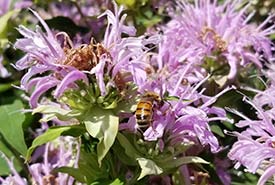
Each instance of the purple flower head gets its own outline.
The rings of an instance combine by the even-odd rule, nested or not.
[[[235,166],[235,168],[237,168],[241,166],[239,165],[244,165],[250,172],[254,173],[260,168],[263,163],[263,161],[270,159],[274,159],[274,149],[272,145],[271,147],[271,140],[266,140],[263,142],[253,140],[252,138],[245,135],[242,135],[238,133],[233,133],[238,137],[238,141],[234,144],[229,154],[228,155],[231,160],[236,160],[237,162]]]
[[[194,63],[194,68],[198,68],[208,60],[212,60],[218,65],[229,65],[230,69],[227,75],[227,80],[233,80],[236,76],[238,72],[238,66],[245,66],[248,64],[253,63],[258,67],[262,67],[263,59],[272,60],[272,54],[271,49],[273,45],[268,37],[274,32],[274,25],[268,27],[268,23],[271,19],[270,15],[265,22],[258,26],[249,23],[253,13],[247,15],[246,11],[250,4],[248,4],[240,9],[238,9],[241,2],[237,0],[232,1],[228,0],[222,5],[218,5],[218,1],[202,0],[196,0],[194,4],[183,2],[178,4],[179,10],[179,14],[172,14],[172,19],[163,29],[164,34],[160,58],[164,61],[169,61],[170,65],[177,66],[182,63]]]
[[[127,14],[122,14],[123,6],[118,7],[114,2],[114,14],[109,9],[99,17],[107,16],[108,23],[102,43],[102,47],[106,48],[106,55],[101,55],[98,65],[89,72],[95,75],[101,91],[102,96],[107,94],[106,87],[109,86],[117,86],[121,85],[120,82],[125,83],[129,81],[133,81],[138,86],[146,80],[146,68],[149,65],[145,62],[148,57],[147,53],[150,49],[145,46],[148,44],[156,44],[159,40],[153,36],[148,38],[144,36],[134,37],[136,31],[134,27],[125,25],[124,22],[126,18]],[[104,75],[112,76],[112,80],[106,84],[104,81]],[[126,34],[130,36],[122,38],[122,34]],[[104,72],[105,68],[107,68],[108,73]]]
[[[58,143],[51,142],[53,143],[47,143],[43,149],[45,150],[37,150],[37,152],[41,152],[40,155],[43,153],[43,162],[39,163],[34,163],[29,166],[29,170],[33,181],[39,184],[45,184],[45,182],[54,182],[58,184],[73,184],[74,181],[73,178],[68,176],[68,174],[62,173],[52,174],[51,171],[55,168],[56,168],[64,166],[69,166],[76,167],[78,154],[74,154],[73,151],[73,147],[75,147],[76,143],[76,142],[73,138],[69,137],[60,137],[57,142]]]
[[[133,131],[135,126],[137,132],[142,131],[142,134],[145,141],[155,141],[162,140],[170,146],[176,147],[182,144],[198,144],[204,146],[209,145],[212,152],[218,152],[220,149],[217,139],[212,132],[208,124],[212,121],[223,120],[228,120],[224,110],[220,108],[212,106],[219,96],[232,88],[228,88],[213,97],[209,97],[202,95],[202,92],[197,92],[198,87],[202,84],[199,84],[193,86],[189,84],[181,84],[177,87],[172,89],[165,77],[168,78],[172,75],[175,76],[175,74],[166,74],[166,76],[160,73],[160,78],[156,73],[155,76],[154,81],[149,78],[141,88],[145,91],[158,92],[162,99],[162,103],[153,102],[152,113],[152,120],[145,130],[137,123],[137,115],[130,117],[128,123],[128,130]],[[126,124],[121,125],[121,129],[127,129]],[[174,90],[177,88],[181,89],[180,93]],[[174,100],[169,94],[174,95]],[[176,92],[175,95],[171,93]],[[170,101],[168,97],[172,98]],[[212,115],[211,119],[209,115]],[[216,117],[212,116],[216,115]]]
[[[183,60],[179,61],[175,58],[178,54],[169,56],[170,52],[165,55],[166,49],[179,46],[177,42],[165,47],[165,33],[163,37],[158,36],[159,41],[163,39],[159,44],[158,53],[149,53],[152,57],[148,60],[146,68],[140,72],[141,78],[146,78],[137,82],[140,97],[147,92],[153,92],[159,95],[162,100],[162,103],[153,103],[153,114],[151,123],[142,134],[145,141],[157,141],[161,140],[168,145],[162,147],[172,146],[175,148],[183,144],[189,145],[196,144],[204,146],[209,145],[212,152],[218,152],[220,148],[217,139],[212,133],[208,124],[210,121],[221,120],[226,120],[225,111],[222,109],[211,106],[219,96],[230,89],[226,89],[212,98],[203,95],[203,89],[200,93],[198,90],[207,79],[208,79],[206,71],[200,67],[195,65],[196,61],[196,57],[191,61],[186,62],[185,56],[179,56]],[[136,116],[131,116],[128,122],[128,130],[133,131],[135,127],[136,132],[140,130]],[[127,124],[121,125],[121,129],[127,129]],[[217,115],[217,117],[208,118],[209,114],[213,115]],[[174,34],[172,38],[178,38]],[[202,101],[204,104],[200,105]]]
[[[21,89],[26,90],[30,89],[32,86],[41,84],[39,82],[39,78],[34,80],[34,79],[30,80],[33,76],[52,70],[56,70],[59,64],[56,63],[56,61],[61,60],[66,57],[63,51],[50,29],[40,16],[35,12],[33,11],[34,14],[39,20],[45,29],[47,33],[43,33],[40,27],[36,27],[36,33],[22,26],[19,27],[18,30],[25,38],[18,39],[14,46],[17,48],[22,50],[27,53],[24,57],[17,62],[15,66],[16,69],[21,70],[29,68],[27,73],[24,76],[21,81]],[[55,80],[50,78],[49,78],[48,81]],[[50,88],[52,87],[47,87]]]
[[[65,55],[63,50],[50,29],[45,22],[36,12],[32,11],[33,13],[38,19],[46,31],[46,33],[42,32],[41,28],[37,26],[36,28],[36,32],[34,32],[28,29],[23,26],[19,26],[18,30],[20,34],[24,36],[24,38],[18,39],[14,46],[19,49],[27,53],[27,55],[21,60],[16,63],[16,68],[20,70],[23,69],[31,67],[36,64],[40,64],[47,67],[56,66],[58,60],[61,60],[65,58]]]
[[[56,87],[54,95],[57,99],[67,88],[74,88],[77,86],[73,83],[78,80],[83,80],[86,84],[88,82],[86,74],[80,70],[87,69],[88,64],[94,65],[93,60],[85,66],[85,62],[90,59],[83,57],[84,53],[90,56],[87,51],[91,45],[85,45],[78,48],[68,48],[66,47],[62,48],[61,45],[50,29],[41,17],[37,13],[33,11],[33,13],[40,21],[47,33],[42,32],[41,28],[37,26],[36,33],[22,26],[18,28],[19,31],[25,38],[18,39],[14,46],[26,52],[26,55],[16,63],[15,67],[19,70],[28,69],[28,71],[21,80],[21,84],[20,88],[31,94],[30,99],[30,106],[33,108],[38,106],[39,98],[47,91]],[[47,76],[35,77],[34,76],[45,74],[45,72],[51,73]],[[70,42],[66,34],[61,34],[64,36],[64,40]]]
[[[113,97],[128,89],[130,83],[138,86],[146,81],[146,69],[149,65],[147,61],[149,49],[146,45],[155,44],[159,41],[159,37],[148,37],[142,36],[134,38],[135,28],[124,24],[126,14],[122,14],[123,7],[119,7],[114,3],[114,14],[108,9],[101,17],[106,15],[108,22],[103,41],[99,43],[92,38],[89,44],[77,43],[73,43],[66,33],[61,32],[54,35],[43,19],[35,12],[33,12],[40,22],[46,31],[45,34],[38,25],[35,32],[28,29],[23,26],[19,27],[19,31],[24,37],[16,41],[15,47],[26,52],[26,55],[16,63],[15,67],[20,70],[28,69],[28,71],[21,80],[21,88],[30,94],[30,102],[31,108],[36,108],[42,103],[41,99],[46,92],[52,92],[53,97],[53,101],[69,105],[70,110],[74,105],[82,110],[86,110],[100,98],[99,102],[105,107],[122,98],[118,97]],[[105,97],[111,101],[106,102],[102,102]],[[83,93],[73,92],[76,89],[80,91],[83,90]],[[126,34],[130,37],[122,37],[122,34]],[[88,92],[93,89],[96,89],[96,92]],[[90,97],[90,93],[94,94],[95,97]],[[81,98],[83,102],[79,103]],[[84,81],[83,85],[80,81]],[[89,96],[85,99],[85,95]]]
[[[160,96],[164,104],[153,107],[154,113],[150,127],[143,133],[144,139],[148,141],[157,141],[158,139],[162,139],[169,143],[172,146],[176,146],[176,144],[187,143],[200,144],[204,146],[209,145],[212,152],[217,152],[220,150],[217,138],[213,134],[208,124],[210,121],[223,120],[227,120],[224,109],[213,107],[212,106],[219,96],[232,88],[227,88],[213,97],[210,97],[203,95],[203,89],[200,93],[198,90],[209,77],[204,77],[205,72],[193,67],[193,63],[179,63],[174,65],[173,60],[168,60],[164,63],[164,59],[160,57],[161,47],[158,54],[153,54],[153,57],[150,61],[149,72],[147,72],[147,79],[139,87],[141,95],[147,92],[155,92]],[[135,123],[135,119],[129,118],[129,130],[132,130],[132,125],[136,124],[136,129],[139,126]],[[217,117],[208,118],[209,114],[213,115],[217,115]],[[175,99],[168,100],[172,97],[177,98]]]
[[[73,154],[73,147],[78,144],[73,138],[69,137],[60,137],[57,142],[47,143],[46,146],[42,147],[36,151],[36,155],[43,156],[43,161],[34,163],[29,165],[28,169],[30,173],[30,177],[33,183],[42,184],[50,184],[50,182],[54,182],[57,184],[67,184],[71,185],[74,183],[74,179],[67,174],[63,173],[52,174],[52,170],[55,168],[66,166],[76,167],[77,162],[78,158],[78,154]],[[20,176],[15,169],[12,161],[8,159],[4,154],[3,156],[7,162],[13,174],[4,179],[0,177],[1,184],[10,184],[27,185],[27,182],[25,178]]]
[[[181,101],[177,102],[174,108],[176,118],[174,124],[167,125],[167,131],[169,134],[169,140],[171,145],[174,145],[186,142],[192,142],[196,144],[200,144],[204,146],[209,145],[211,150],[211,152],[215,153],[219,151],[220,147],[217,139],[211,131],[209,126],[209,122],[218,120],[229,121],[226,117],[225,111],[223,109],[216,107],[210,107],[215,102],[218,97],[230,89],[230,88],[226,89],[216,96],[211,98],[202,96],[198,96],[199,94],[193,97],[199,98],[192,100],[192,99],[181,102]],[[191,104],[195,104],[198,100],[203,102],[203,104],[196,107]],[[210,113],[212,115],[216,115],[216,117],[209,117]]]
[[[257,90],[257,94],[252,101],[245,98],[243,99],[252,106],[256,111],[258,119],[253,120],[236,111],[232,111],[244,119],[240,121],[235,125],[244,129],[241,133],[233,132],[233,136],[234,135],[238,137],[238,141],[234,143],[228,155],[230,159],[236,161],[236,169],[242,165],[246,167],[250,172],[255,173],[259,170],[264,171],[258,183],[259,184],[263,184],[274,174],[275,146],[275,137],[274,139],[275,132],[274,119],[275,121],[274,106],[275,101],[273,95],[274,93],[274,79],[270,75],[273,69],[271,67],[266,73],[267,77],[271,78],[270,83],[268,87],[265,91],[261,91]]]

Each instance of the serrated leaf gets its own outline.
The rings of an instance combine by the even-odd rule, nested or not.
[[[138,176],[138,180],[139,180],[146,176],[147,175],[158,175],[162,173],[163,173],[162,167],[161,169],[154,161],[153,161],[149,159],[143,158],[137,158],[137,160],[141,169],[141,172],[139,178]]]
[[[33,114],[37,113],[41,113],[43,114],[43,118],[39,121],[43,122],[47,122],[55,118],[59,118],[57,119],[65,121],[72,119],[72,118],[76,118],[78,116],[82,114],[79,112],[75,112],[71,110],[67,110],[53,105],[41,105],[39,106],[33,110]]]
[[[78,133],[80,134],[86,130],[80,125],[73,125],[71,126],[58,126],[49,128],[46,132],[42,134],[35,138],[27,152],[26,159],[28,161],[30,159],[31,155],[35,148],[42,145],[46,143],[54,140],[60,136],[63,135],[71,135],[75,136],[76,132],[80,132]],[[70,131],[71,129],[71,133]]]
[[[0,131],[3,136],[8,143],[16,150],[22,155],[26,155],[27,149],[27,147],[25,143],[23,130],[22,125],[25,119],[25,116],[23,112],[22,114],[23,105],[21,101],[17,100],[13,102],[13,104],[8,105],[0,106]]]
[[[12,18],[10,17],[14,15],[14,14],[19,12],[19,10],[13,10],[11,11],[10,11],[5,14],[1,16],[0,17],[0,38],[5,38],[6,36],[6,34],[5,34],[9,19]]]
[[[101,162],[113,144],[115,140],[118,130],[119,118],[113,114],[114,113],[110,110],[105,110],[100,108],[94,107],[89,114],[90,116],[84,120],[85,125],[88,132],[92,137],[96,138],[100,141],[97,145],[97,149],[98,161],[99,165],[101,165]]]

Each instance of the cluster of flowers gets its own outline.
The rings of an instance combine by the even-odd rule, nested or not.
[[[60,126],[76,125],[84,125],[91,138],[98,138],[96,150],[99,165],[103,164],[106,157],[110,152],[124,151],[128,159],[141,168],[140,174],[136,177],[135,170],[126,166],[125,178],[130,183],[149,175],[149,181],[154,181],[155,175],[165,174],[162,180],[167,184],[172,183],[170,172],[179,168],[185,184],[191,184],[195,177],[195,169],[185,164],[207,162],[197,156],[201,151],[210,149],[213,154],[222,150],[217,138],[211,130],[210,123],[233,122],[227,118],[225,109],[213,105],[219,97],[236,88],[233,84],[238,86],[238,76],[243,68],[250,66],[261,69],[265,60],[272,61],[272,43],[268,37],[274,32],[274,26],[268,26],[271,16],[258,26],[249,23],[253,13],[247,14],[248,5],[243,6],[241,0],[228,0],[220,5],[217,1],[197,0],[193,3],[177,2],[177,8],[167,8],[171,20],[166,24],[160,25],[157,29],[136,37],[135,28],[125,24],[126,16],[123,12],[123,7],[118,7],[114,2],[114,12],[107,10],[98,18],[107,17],[107,24],[103,39],[98,42],[91,37],[87,42],[83,39],[76,39],[72,41],[66,33],[62,32],[55,34],[35,11],[30,10],[37,17],[45,32],[37,25],[35,32],[21,25],[18,30],[23,37],[17,40],[14,47],[25,52],[25,56],[16,63],[15,68],[19,70],[27,70],[21,81],[20,88],[29,94],[29,105],[34,113],[42,112],[44,122],[51,121]],[[241,134],[233,132],[238,138],[229,154],[229,158],[237,161],[237,168],[241,164],[253,172],[260,168],[266,170],[258,183],[261,184],[274,174],[273,135],[274,130],[273,119],[274,115],[273,104],[270,100],[274,89],[274,82],[270,82],[270,87],[256,95],[253,101],[248,101],[257,110],[259,119],[254,121],[238,113],[246,120],[238,122],[237,127],[249,127]],[[66,137],[58,139],[59,147],[50,148],[55,142],[46,145],[43,163],[34,163],[29,166],[32,180],[39,184],[47,182],[56,182],[60,184],[72,184],[74,180],[64,173],[51,173],[52,169],[63,166],[77,166],[81,143]],[[26,184],[26,179],[21,179],[16,171],[12,170],[13,174],[5,179],[0,179],[3,183],[15,182],[19,184]],[[218,174],[225,185],[230,183],[230,179],[222,168]],[[217,91],[208,94],[209,83],[212,79],[218,87]],[[49,153],[52,149],[58,151],[58,155],[49,160]],[[124,165],[123,161],[116,161],[119,169]],[[266,76],[272,79],[272,72],[268,72]],[[142,110],[139,116],[137,110]],[[12,169],[12,163],[8,162]]]
[[[1,184],[6,185],[14,184],[19,185],[26,185],[30,183],[35,184],[65,184],[70,185],[74,184],[74,179],[67,174],[56,175],[56,176],[52,174],[52,170],[56,168],[66,166],[68,165],[73,166],[77,166],[78,156],[77,150],[79,150],[79,145],[74,138],[68,136],[66,137],[61,137],[53,142],[47,144],[43,147],[37,149],[32,158],[34,162],[28,166],[28,171],[31,178],[31,182],[27,180],[27,178],[22,176],[17,172],[15,168],[13,159],[8,159],[1,151],[1,155],[7,162],[11,172],[13,174],[5,178],[0,177]],[[44,159],[41,163],[41,156]]]
[[[249,172],[254,173],[258,172],[262,175],[258,183],[260,185],[264,185],[268,179],[272,177],[275,173],[274,158],[274,137],[273,135],[275,130],[274,125],[274,102],[273,98],[274,90],[274,64],[271,64],[267,72],[266,71],[266,76],[269,80],[266,90],[263,91],[255,90],[257,94],[251,101],[246,97],[243,99],[248,103],[255,109],[258,120],[253,120],[237,111],[235,113],[241,116],[244,120],[239,121],[236,125],[245,130],[240,133],[236,132],[231,133],[237,137],[238,141],[234,143],[231,150],[228,155],[231,160],[236,160],[235,168],[239,168],[241,164],[246,167]]]

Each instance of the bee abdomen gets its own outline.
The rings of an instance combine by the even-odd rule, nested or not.
[[[137,108],[135,114],[137,123],[141,129],[141,127],[145,128],[149,126],[152,120],[152,103],[149,101],[142,101],[138,103]]]
[[[153,112],[154,103],[160,103],[161,99],[160,98],[156,93],[152,92],[148,92],[142,96],[140,101],[138,102],[137,107],[135,112],[136,122],[140,131],[144,132],[145,130],[151,126],[152,126],[153,118]]]

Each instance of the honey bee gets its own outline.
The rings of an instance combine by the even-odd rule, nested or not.
[[[136,121],[140,130],[144,132],[147,128],[151,126],[153,113],[154,102],[156,102],[159,104],[161,101],[161,99],[159,95],[153,92],[146,92],[141,98],[137,105],[137,107],[135,113]]]

